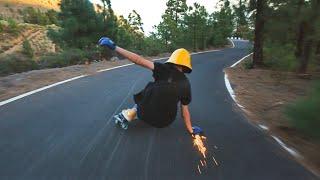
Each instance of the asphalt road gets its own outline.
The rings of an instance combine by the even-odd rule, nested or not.
[[[201,167],[201,175],[197,168],[200,158],[199,154],[192,145],[191,139],[185,129],[179,113],[176,120],[170,127],[162,129],[155,129],[139,121],[132,123],[127,131],[117,128],[114,124],[111,117],[121,109],[131,106],[133,102],[132,95],[142,89],[151,78],[151,72],[136,66],[129,66],[97,74],[54,87],[0,107],[0,179],[114,179],[118,180],[127,179],[203,179],[246,180],[255,179],[259,180],[308,179],[314,179],[313,175],[295,161],[273,140],[246,120],[243,115],[235,105],[225,88],[223,69],[229,66],[248,53],[247,42],[235,41],[236,48],[219,51],[193,55],[193,73],[189,75],[192,87],[193,100],[190,106],[193,122],[205,130],[207,138],[207,146],[210,153],[207,162],[208,168]],[[218,161],[219,166],[214,165],[212,155]]]

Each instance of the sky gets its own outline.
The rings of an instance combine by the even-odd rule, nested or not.
[[[161,16],[164,12],[166,8],[166,4],[167,0],[111,0],[113,10],[114,10],[117,15],[122,15],[126,18],[131,11],[132,13],[132,10],[136,10],[141,16],[142,20],[144,24],[143,27],[145,31],[146,35],[147,34],[151,31],[153,31],[153,26],[158,24],[161,20]],[[207,11],[211,13],[215,10],[216,5],[219,0],[187,0],[187,4],[190,6],[195,2],[196,2],[206,7]],[[96,3],[100,3],[100,0],[90,0],[91,2]],[[233,1],[237,1],[235,0],[230,0]]]

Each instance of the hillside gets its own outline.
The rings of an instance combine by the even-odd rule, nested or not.
[[[50,9],[52,9],[58,11],[59,9],[59,5],[60,0],[0,0],[0,17],[4,18],[5,19],[12,18],[18,21],[19,22],[23,22],[21,14],[24,9],[28,7],[32,7],[40,10],[41,11],[46,11]]]
[[[11,5],[23,7],[27,7],[29,6],[42,9],[42,8],[46,9],[50,9],[59,10],[59,4],[61,0],[0,0],[0,4]]]

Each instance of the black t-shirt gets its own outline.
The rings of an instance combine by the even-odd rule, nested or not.
[[[177,111],[177,105],[180,101],[184,105],[188,105],[191,101],[191,89],[189,81],[183,72],[178,71],[175,66],[171,64],[154,63],[154,67],[153,74],[154,82],[149,82],[147,86],[139,93],[134,96],[135,101],[138,106],[138,115],[139,119],[143,120],[148,123],[154,126],[159,128],[168,126],[170,124],[175,120]]]

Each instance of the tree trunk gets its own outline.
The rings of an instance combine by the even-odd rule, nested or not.
[[[320,55],[320,40],[318,40],[316,47],[316,55]]]
[[[307,20],[309,21],[304,20],[300,25],[303,31],[302,32],[302,41],[300,42],[302,47],[299,47],[299,48],[296,54],[298,59],[300,62],[300,66],[298,70],[299,74],[300,73],[306,74],[308,66],[313,49],[315,35],[316,25],[316,21],[314,21],[314,20],[318,19],[319,13],[320,4],[320,0],[314,0],[312,3],[312,12],[310,17],[309,17],[312,21]]]
[[[194,24],[193,29],[193,48],[195,51],[197,47],[196,46],[196,27]]]
[[[263,65],[263,40],[264,42],[263,34],[265,22],[264,11],[265,6],[266,2],[265,0],[257,0],[256,14],[255,27],[255,31],[254,44],[253,65],[255,66],[259,66]]]
[[[298,57],[298,59],[302,56],[303,52],[303,46],[305,39],[305,32],[306,22],[300,22],[299,25],[298,29],[297,38],[296,50],[295,55],[297,59]]]
[[[196,26],[195,18],[194,16],[193,23],[193,49],[196,50],[197,48],[197,41]]]
[[[312,51],[313,40],[311,39],[307,41],[304,44],[303,48],[302,53],[299,59],[300,61],[299,73],[304,74],[307,72],[308,65],[310,60],[310,56]]]
[[[318,40],[316,47],[316,52],[315,50],[316,58],[318,65],[320,65],[320,40]]]
[[[302,52],[304,37],[304,21],[300,21],[298,27],[297,26],[296,43],[296,48],[295,55],[298,59],[302,54]],[[297,6],[298,6],[297,11],[297,17],[300,18],[301,18],[301,11],[302,7],[304,4],[304,0],[299,0]]]

